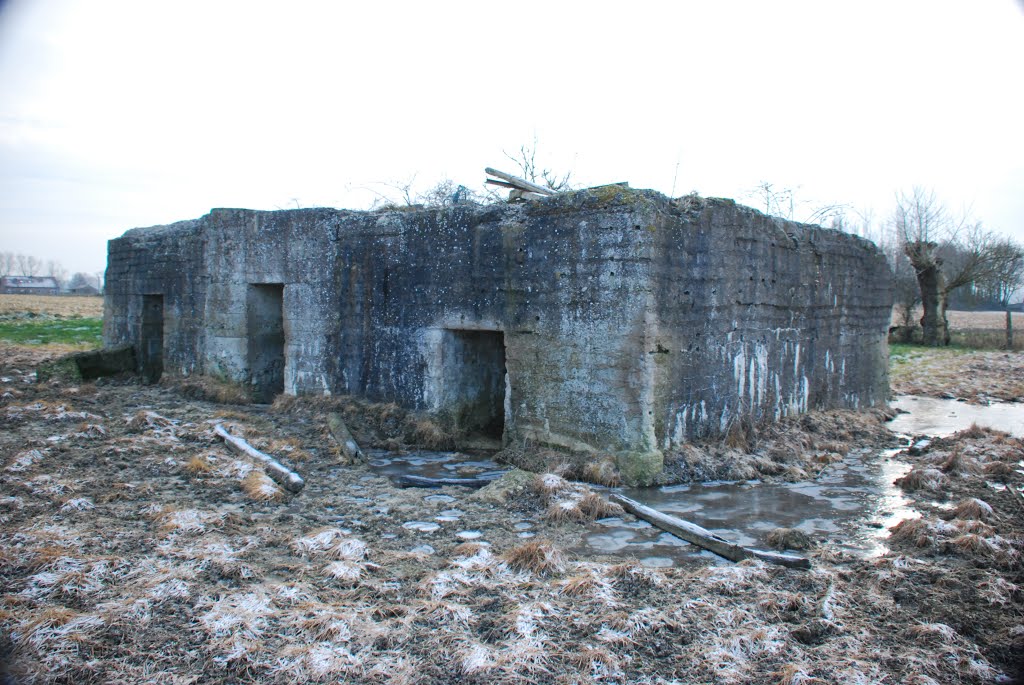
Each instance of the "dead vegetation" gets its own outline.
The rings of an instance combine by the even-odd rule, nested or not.
[[[618,514],[598,492],[554,473],[529,477],[521,490],[499,505],[452,488],[435,491],[398,490],[363,464],[341,467],[332,454],[320,417],[347,405],[335,397],[312,406],[282,401],[271,409],[186,399],[174,387],[105,382],[87,385],[34,384],[25,356],[0,360],[0,527],[0,650],[7,649],[15,682],[167,682],[570,683],[988,683],[1015,670],[1024,642],[1021,507],[1005,486],[1021,488],[1021,441],[984,430],[935,442],[913,464],[947,479],[941,489],[908,492],[923,516],[898,525],[889,541],[894,551],[872,560],[853,558],[822,545],[814,549],[815,571],[795,571],[751,561],[654,569],[626,557],[587,557],[578,546],[587,520]],[[802,419],[757,443],[749,453],[782,468],[819,469],[842,450],[871,444],[882,425],[875,417],[860,424],[840,415]],[[308,478],[302,494],[258,495],[262,471],[226,449],[213,435],[213,421],[225,422]],[[406,440],[408,415],[386,405],[352,409],[344,418],[367,444]],[[536,537],[523,540],[513,522],[526,520]],[[695,461],[689,473],[715,469],[710,451],[702,467]],[[798,538],[780,531],[779,544],[792,548]],[[405,527],[404,522],[436,522],[438,529]],[[481,536],[467,543],[458,535],[469,527]],[[750,465],[723,446],[736,467]],[[1005,466],[995,483],[992,465]]]
[[[861,412],[836,410],[809,413],[756,428],[738,424],[721,440],[686,445],[665,456],[665,470],[660,479],[666,483],[695,481],[728,480],[778,479],[790,481],[806,480],[814,477],[856,446],[888,444],[894,440],[884,423],[894,415],[889,409],[875,409]]]

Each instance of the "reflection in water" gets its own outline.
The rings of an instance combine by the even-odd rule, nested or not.
[[[908,412],[897,416],[889,425],[892,431],[909,435],[925,435],[943,437],[968,428],[973,424],[1008,432],[1018,437],[1024,437],[1024,403],[995,403],[988,405],[974,405],[956,400],[903,395],[895,397],[891,403],[893,407]]]
[[[888,536],[888,528],[901,520],[918,516],[893,482],[911,468],[893,456],[900,450],[890,450],[880,455],[865,451],[851,453],[841,462],[829,466],[816,481],[799,483],[719,482],[646,489],[622,489],[623,494],[666,513],[690,520],[738,544],[758,548],[764,547],[767,534],[779,527],[794,528],[838,547],[868,556],[875,556],[885,552],[884,538]],[[594,523],[584,541],[586,548],[599,553],[627,552],[638,557],[666,557],[678,560],[702,551],[642,521],[609,518]]]
[[[893,482],[908,472],[911,466],[895,457],[899,448],[877,454],[869,450],[851,452],[843,461],[829,466],[815,481],[795,483],[723,482],[680,485],[649,489],[622,489],[623,494],[666,513],[688,519],[740,545],[763,548],[767,534],[779,527],[795,528],[822,542],[869,557],[885,553],[889,528],[903,520],[919,516]],[[908,435],[946,436],[976,423],[1024,436],[1024,404],[970,405],[955,401],[901,395],[892,405],[911,413],[899,415],[889,426],[893,431]],[[600,519],[589,526],[581,551],[635,556],[647,565],[662,566],[699,555],[703,559],[719,559],[640,520],[616,518]],[[415,452],[403,455],[382,451],[369,451],[370,464],[381,476],[416,475],[438,478],[464,477],[497,478],[505,471],[495,461],[455,452]],[[426,533],[436,522],[406,522],[406,527]],[[531,524],[521,521],[514,525],[520,537],[532,537]],[[437,521],[457,520],[463,512],[453,509],[439,513]],[[438,494],[426,496],[429,501],[455,502],[451,496]],[[477,531],[462,531],[470,536]]]

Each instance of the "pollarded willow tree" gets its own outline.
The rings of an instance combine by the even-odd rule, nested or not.
[[[980,222],[971,222],[967,216],[956,217],[938,200],[933,191],[916,187],[909,193],[899,193],[891,221],[893,229],[903,244],[903,250],[914,270],[921,295],[923,343],[932,346],[948,345],[951,340],[946,312],[950,292],[971,283],[983,282],[993,277],[999,267],[998,237],[982,228]]]

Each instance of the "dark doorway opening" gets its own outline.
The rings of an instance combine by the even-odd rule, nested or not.
[[[451,330],[445,337],[446,383],[447,387],[446,398],[457,428],[464,433],[481,435],[500,440],[503,436],[505,421],[506,365],[504,334],[499,331]]]
[[[141,370],[143,381],[150,384],[158,382],[162,376],[163,368],[164,301],[163,295],[143,295],[142,302],[142,323],[140,352],[141,360]]]
[[[247,327],[249,372],[254,402],[269,403],[284,390],[285,342],[283,310],[283,284],[250,284],[247,291]]]

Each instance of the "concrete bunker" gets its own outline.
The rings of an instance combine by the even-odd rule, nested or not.
[[[284,391],[285,347],[284,310],[284,285],[280,283],[249,284],[246,295],[247,351],[250,383],[254,400],[267,404]]]
[[[104,340],[108,345],[133,344],[153,368],[162,365],[180,375],[205,374],[252,387],[258,401],[271,401],[276,394],[354,395],[374,402],[391,402],[450,421],[458,430],[501,437],[504,444],[547,446],[603,458],[613,455],[624,475],[635,462],[635,482],[650,482],[664,455],[681,450],[688,441],[724,435],[737,423],[757,424],[816,409],[884,405],[888,393],[886,336],[891,306],[890,272],[882,254],[872,242],[841,232],[779,219],[721,198],[668,198],[656,192],[611,186],[517,203],[364,212],[321,208],[272,211],[216,209],[200,219],[131,231],[109,243]],[[163,292],[159,306],[138,308],[138,297]]]
[[[164,319],[164,296],[160,294],[148,294],[142,296],[142,307],[140,341],[140,370],[144,382],[152,384],[159,381],[163,373]]]

